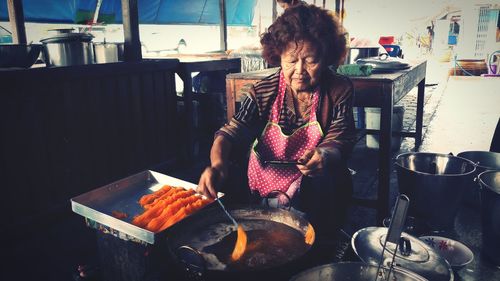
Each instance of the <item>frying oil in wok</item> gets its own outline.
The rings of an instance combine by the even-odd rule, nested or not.
[[[214,254],[223,263],[227,265],[228,269],[234,269],[238,270],[245,269],[256,269],[273,267],[284,264],[293,260],[304,253],[310,247],[305,242],[304,235],[300,232],[284,224],[275,222],[254,220],[254,222],[261,227],[253,229],[245,226],[247,235],[247,244],[246,249],[241,258],[235,261],[231,260],[231,254],[234,248],[237,236],[236,230],[224,237],[218,242],[203,249],[204,252]]]

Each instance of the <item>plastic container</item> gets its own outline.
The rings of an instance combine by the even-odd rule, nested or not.
[[[372,108],[366,107],[364,111],[365,113],[365,123],[366,129],[380,130],[380,108]],[[403,127],[404,106],[393,106],[392,131],[401,131]],[[379,149],[379,137],[376,135],[366,135],[366,147],[373,149]],[[393,136],[392,141],[391,150],[395,151],[399,150],[401,143],[402,138]]]

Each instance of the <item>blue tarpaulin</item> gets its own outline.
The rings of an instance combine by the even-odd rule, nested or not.
[[[145,24],[220,24],[219,0],[138,0],[139,23]],[[96,7],[97,0],[23,0],[25,22],[53,23],[83,23],[82,20],[91,21]],[[253,18],[256,0],[226,0],[226,19],[228,25],[251,26]],[[103,0],[99,12],[99,23],[102,19],[108,23],[122,23],[121,0]],[[0,21],[8,21],[7,1],[0,0]]]

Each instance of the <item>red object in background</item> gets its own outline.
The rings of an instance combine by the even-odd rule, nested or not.
[[[392,45],[394,42],[394,36],[380,36],[379,40],[379,44],[382,45]],[[390,48],[385,48],[387,52],[389,52],[393,50],[389,47]]]
[[[384,45],[389,45],[394,43],[394,36],[380,36],[379,40],[379,44]]]

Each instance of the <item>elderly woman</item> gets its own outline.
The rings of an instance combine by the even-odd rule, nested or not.
[[[287,194],[294,208],[305,213],[316,229],[316,233],[335,231],[342,221],[351,195],[352,183],[346,163],[355,141],[354,121],[352,113],[353,87],[347,78],[331,72],[329,66],[338,64],[345,52],[346,44],[341,28],[334,16],[327,11],[312,5],[299,5],[289,8],[269,27],[268,32],[262,35],[263,57],[272,65],[280,65],[276,73],[254,84],[235,116],[217,132],[210,154],[211,165],[205,169],[199,180],[198,191],[213,198],[223,186],[226,200],[267,197],[271,191],[278,190]],[[247,169],[241,163],[240,159],[246,159]],[[242,156],[241,151],[249,153],[248,159]],[[240,174],[243,169],[248,173],[244,178]],[[274,164],[268,161],[292,162]],[[239,178],[247,180],[242,183]]]

